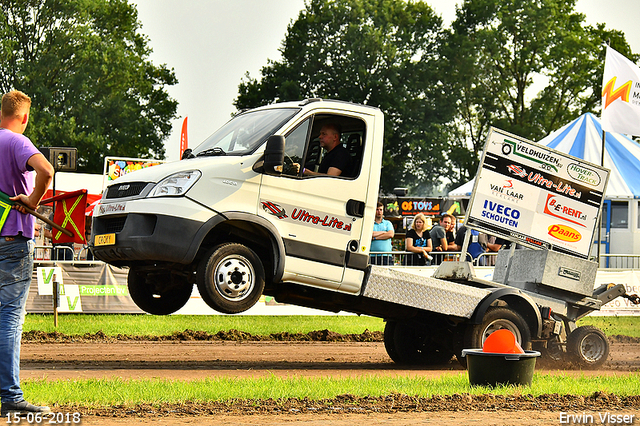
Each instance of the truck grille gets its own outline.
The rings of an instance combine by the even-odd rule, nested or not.
[[[143,182],[131,182],[129,183],[125,183],[118,185],[117,183],[107,188],[106,199],[113,199],[129,197],[136,196],[140,194],[149,183]]]
[[[105,219],[101,220],[103,221],[104,233],[117,233],[121,232],[124,227],[127,216],[117,217]]]

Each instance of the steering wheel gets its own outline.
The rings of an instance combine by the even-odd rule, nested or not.
[[[295,164],[297,164],[290,156],[285,153],[284,154],[283,169],[283,173],[295,175],[299,174],[300,170],[296,170]]]

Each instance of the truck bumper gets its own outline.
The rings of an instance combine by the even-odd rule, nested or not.
[[[128,265],[139,261],[152,262],[169,262],[189,264],[195,255],[194,245],[199,244],[192,237],[198,234],[203,222],[168,215],[137,213],[130,213],[123,215],[113,215],[94,217],[92,227],[92,235],[115,234],[115,243],[111,245],[94,246],[92,241],[92,250],[95,257],[100,260],[116,265]]]

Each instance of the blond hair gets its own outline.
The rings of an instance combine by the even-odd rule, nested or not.
[[[413,223],[412,221],[411,227],[412,229],[417,231],[415,226],[416,222],[418,219],[422,220],[423,224],[423,231],[426,227],[426,216],[422,213],[418,213],[414,218]]]
[[[3,95],[1,102],[1,112],[3,117],[8,118],[13,116],[18,118],[23,113],[29,111],[31,104],[31,98],[22,92],[17,90],[13,90]]]

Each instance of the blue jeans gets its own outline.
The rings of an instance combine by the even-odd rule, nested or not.
[[[31,282],[33,267],[34,242],[25,238],[17,237],[12,241],[6,241],[5,237],[0,237],[0,398],[2,402],[17,402],[23,400],[23,393],[20,387],[20,346],[25,313],[25,307]]]

